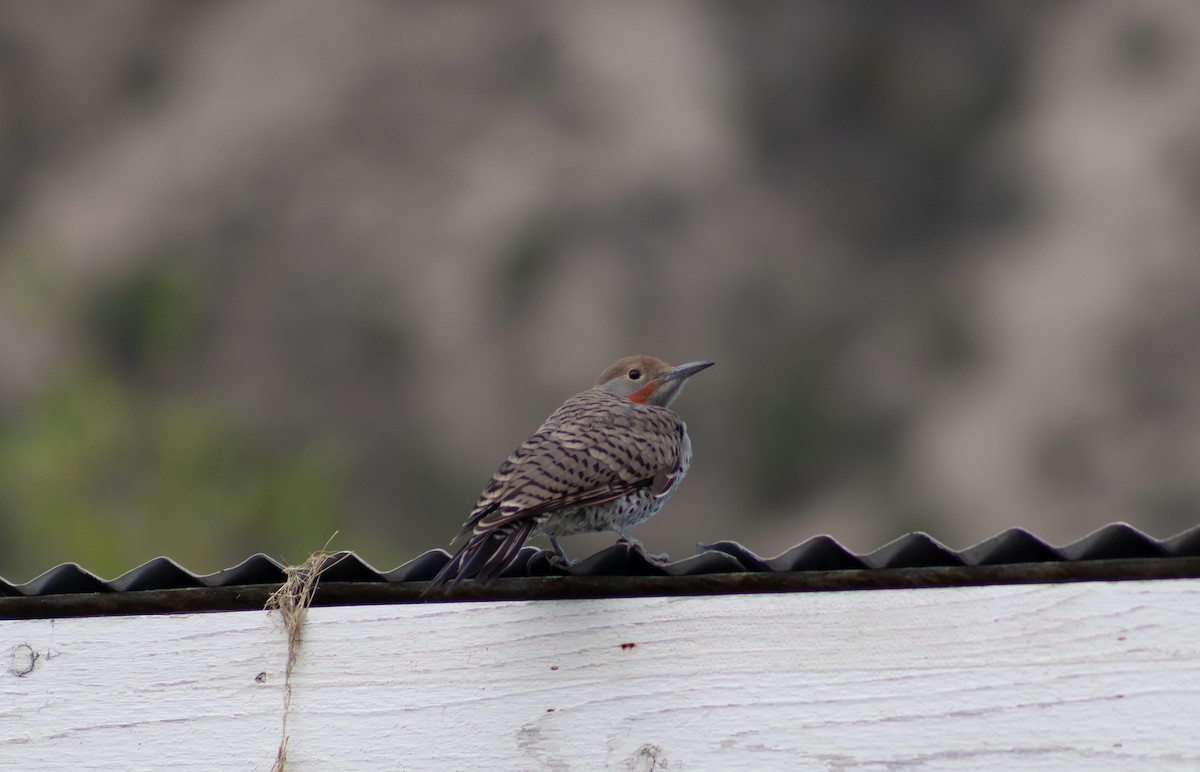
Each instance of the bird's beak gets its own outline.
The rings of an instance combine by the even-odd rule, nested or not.
[[[659,376],[661,381],[666,382],[677,380],[681,381],[686,379],[702,370],[711,366],[716,363],[710,361],[696,361],[677,366]]]

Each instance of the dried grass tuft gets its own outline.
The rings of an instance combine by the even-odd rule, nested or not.
[[[326,551],[336,532],[322,550],[312,554],[303,564],[284,568],[286,578],[283,584],[269,596],[264,608],[270,613],[279,612],[287,636],[288,646],[284,684],[284,705],[281,730],[281,740],[271,772],[285,772],[287,756],[288,737],[287,726],[292,696],[291,677],[296,659],[307,610],[312,604],[321,574],[344,558],[345,553],[333,561],[334,554]]]

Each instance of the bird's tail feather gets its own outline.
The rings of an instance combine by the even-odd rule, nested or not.
[[[464,579],[489,580],[499,576],[515,559],[521,548],[533,532],[537,522],[530,520],[512,522],[506,527],[473,534],[470,538],[432,580],[421,594],[426,594],[445,583],[450,590]]]

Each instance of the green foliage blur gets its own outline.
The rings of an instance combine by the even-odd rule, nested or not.
[[[210,572],[239,562],[255,550],[296,561],[322,546],[335,531],[335,514],[341,506],[345,463],[334,442],[319,441],[292,447],[260,437],[228,410],[177,389],[148,388],[150,383],[171,382],[170,369],[182,362],[202,323],[205,283],[174,256],[157,256],[90,296],[77,326],[88,354],[76,359],[18,413],[0,416],[0,575],[22,582],[61,562],[75,562],[109,579],[163,553],[196,572]],[[58,297],[54,282],[30,269],[18,289],[29,303],[48,304]]]

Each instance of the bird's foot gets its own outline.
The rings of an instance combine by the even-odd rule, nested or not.
[[[580,561],[568,558],[565,555],[553,554],[549,556],[548,561],[551,566],[559,568],[570,569]]]
[[[550,536],[549,540],[553,549],[553,555],[549,558],[549,562],[552,567],[563,569],[569,569],[578,562],[569,558],[558,539]]]
[[[648,560],[655,563],[668,563],[671,559],[669,553],[651,553],[646,550],[642,542],[631,537],[623,536],[617,542],[618,546],[623,543],[629,549],[638,551]]]

